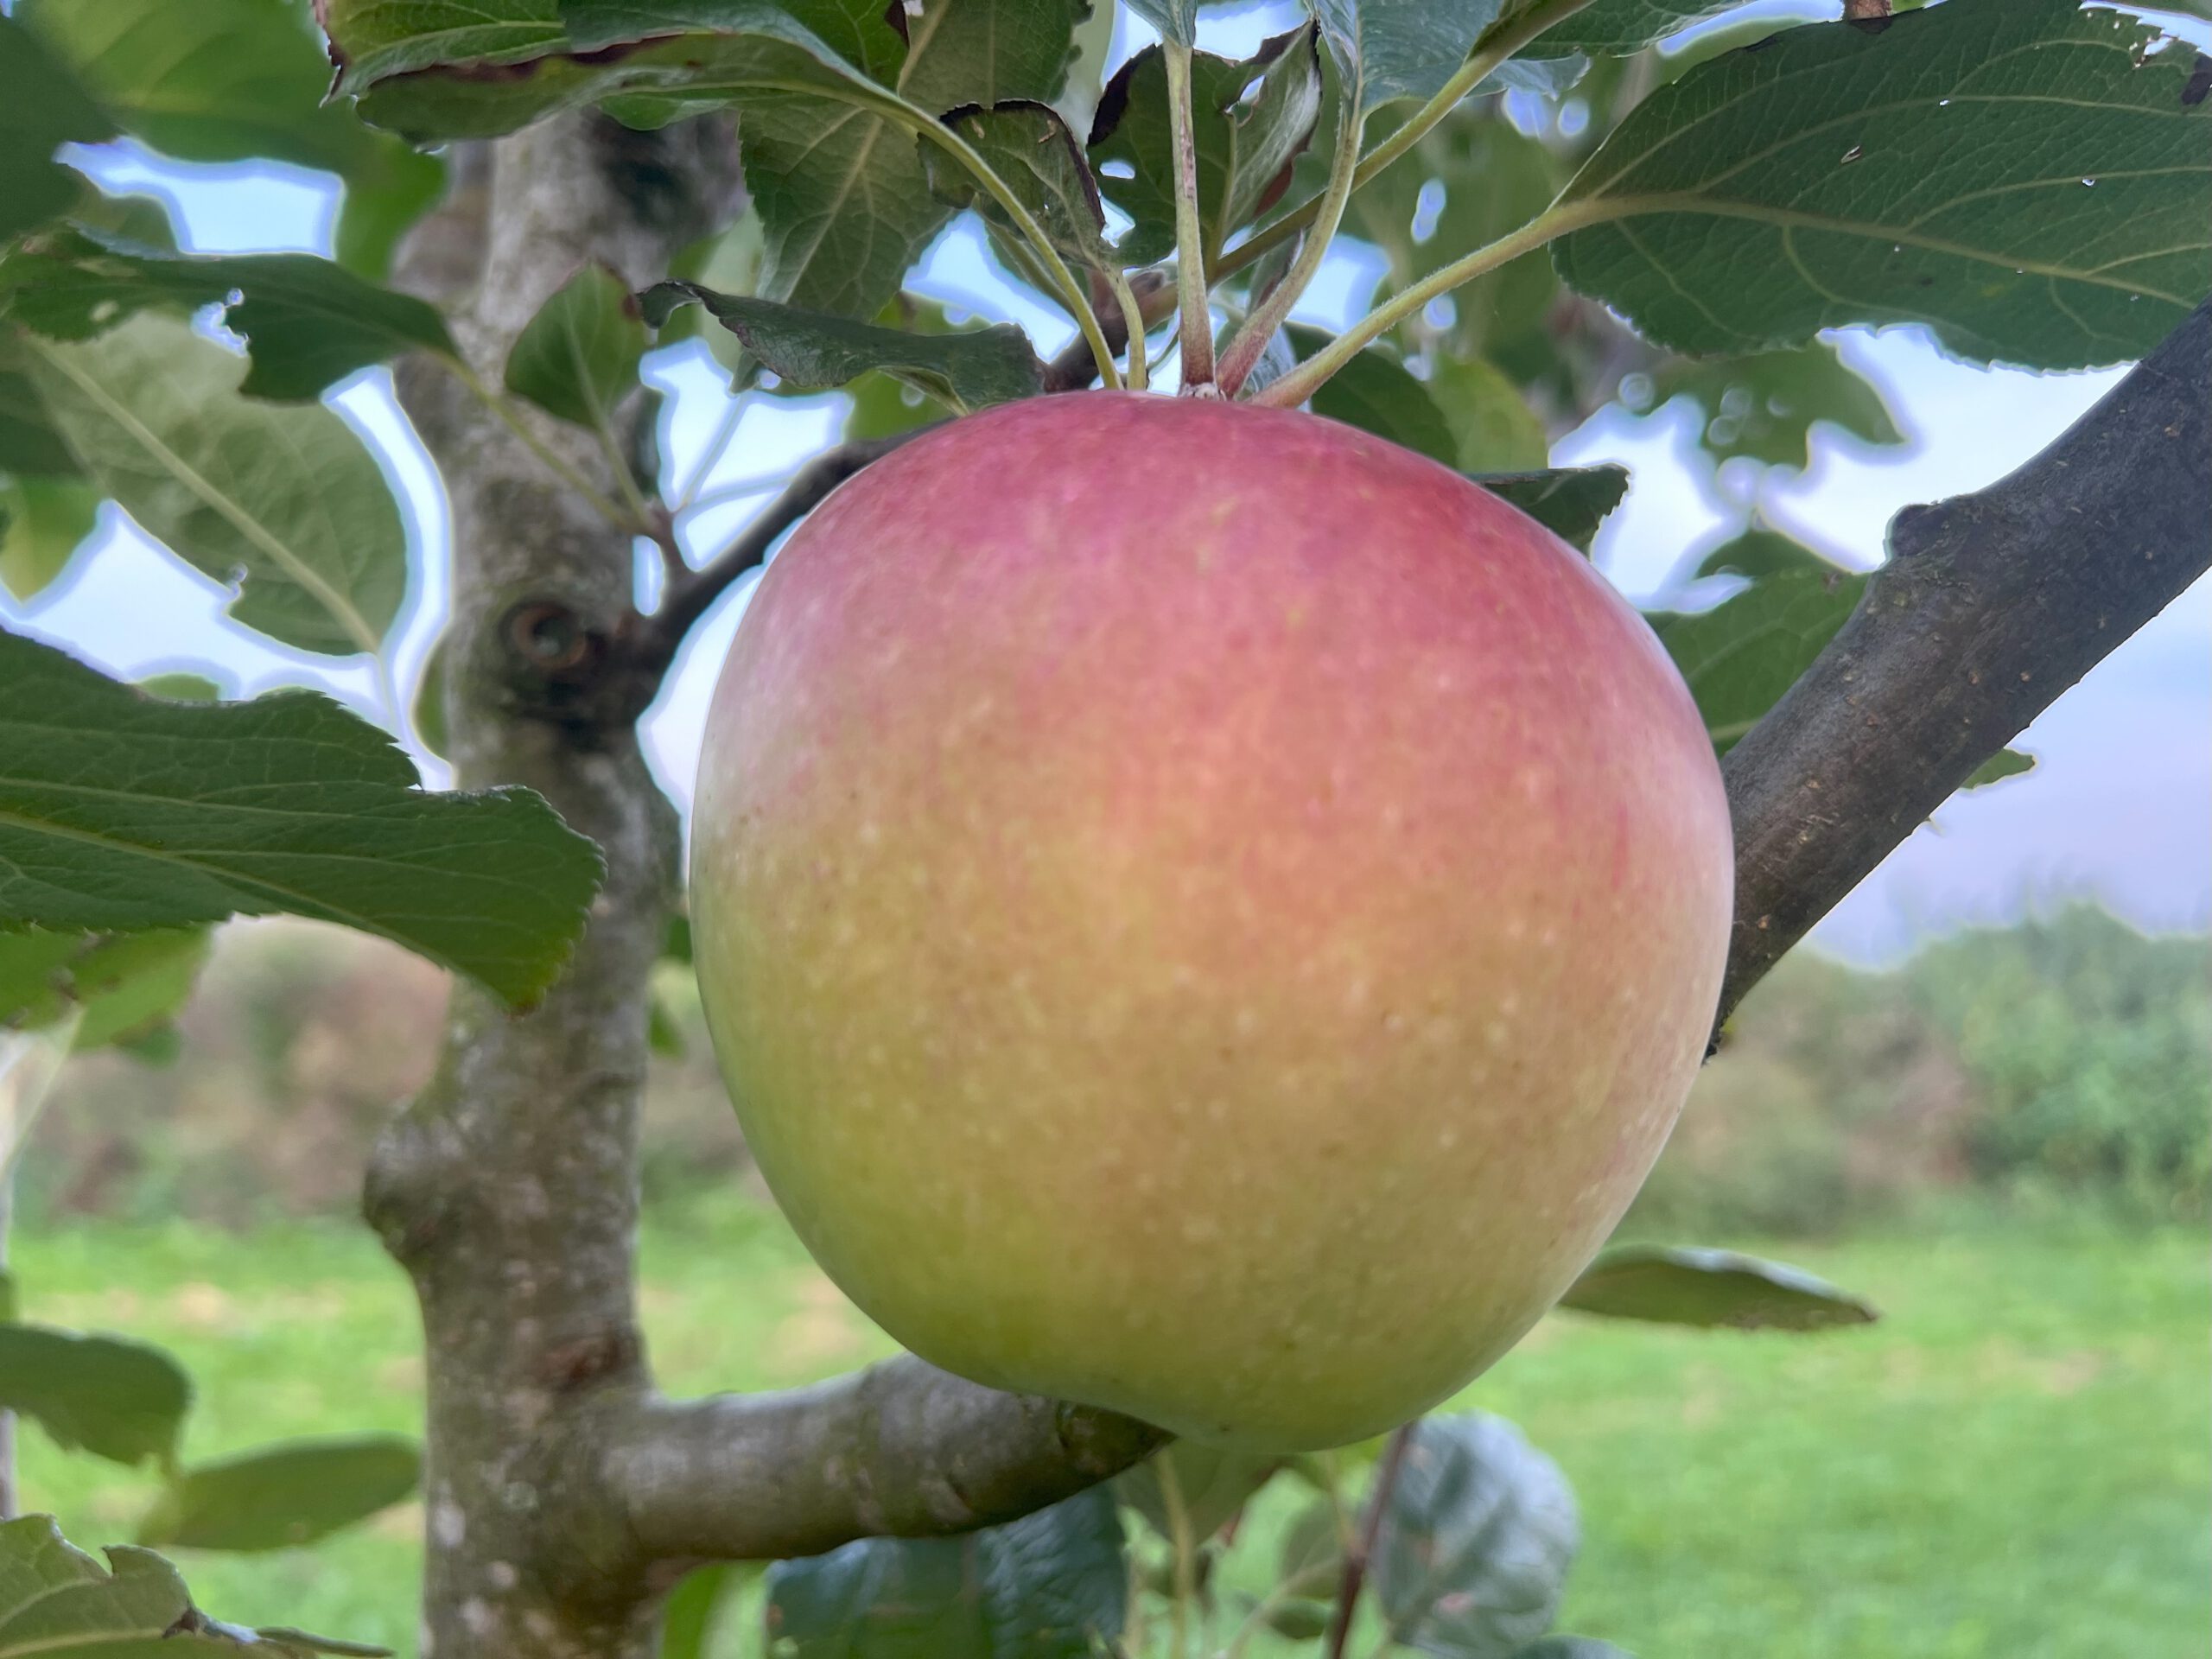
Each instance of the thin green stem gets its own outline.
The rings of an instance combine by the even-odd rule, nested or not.
[[[1361,159],[1352,176],[1351,189],[1356,192],[1407,154],[1484,79],[1548,29],[1592,3],[1592,0],[1544,0],[1482,45],[1427,103]],[[1234,274],[1316,221],[1325,205],[1325,195],[1311,200],[1258,232],[1222,258],[1215,273],[1216,280]]]
[[[643,517],[634,517],[583,476],[581,472],[531,431],[512,404],[467,364],[456,357],[445,359],[461,380],[552,473],[582,497],[612,525],[633,534],[651,535],[651,526]]]
[[[1249,401],[1265,406],[1296,408],[1370,344],[1444,294],[1580,226],[1618,215],[1612,204],[1582,201],[1553,207],[1523,226],[1446,266],[1385,302],[1318,353],[1254,396]]]
[[[1176,174],[1176,212],[1182,390],[1186,393],[1211,394],[1215,385],[1215,367],[1209,302],[1211,285],[1207,274],[1198,204],[1197,164],[1193,130],[1192,49],[1170,42],[1162,47],[1170,99],[1170,118]]]
[[[1122,314],[1127,350],[1126,385],[1130,391],[1147,391],[1149,380],[1147,356],[1147,333],[1142,313],[1126,271],[1116,267],[1108,272],[1116,300]]]
[[[638,484],[626,457],[623,454],[619,440],[603,411],[595,411],[594,429],[611,472],[615,480],[622,502],[640,525],[651,526],[655,521],[652,510]]]
[[[1360,106],[1363,79],[1356,71],[1340,75],[1338,128],[1330,175],[1311,230],[1287,274],[1258,304],[1221,361],[1217,378],[1224,397],[1236,397],[1264,350],[1320,268],[1354,188],[1365,123]]]

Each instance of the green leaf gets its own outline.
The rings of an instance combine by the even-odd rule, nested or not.
[[[1231,1520],[1280,1468],[1282,1460],[1181,1442],[1171,1444],[1114,1480],[1119,1499],[1136,1510],[1162,1538],[1174,1539],[1173,1508],[1179,1505],[1192,1544],[1211,1538]],[[1172,1478],[1177,1504],[1171,1505],[1166,1493]]]
[[[1584,1313],[1649,1322],[1746,1330],[1812,1331],[1872,1323],[1878,1315],[1866,1301],[1799,1269],[1729,1251],[1699,1248],[1627,1246],[1606,1250],[1586,1270],[1560,1300],[1560,1306]]]
[[[1459,357],[1434,354],[1425,386],[1455,436],[1455,465],[1470,472],[1516,472],[1541,470],[1548,459],[1549,443],[1544,426],[1512,381],[1494,365],[1479,357]]]
[[[944,124],[967,141],[1004,182],[1063,256],[1079,265],[1103,270],[1117,264],[1097,186],[1080,144],[1056,110],[1040,101],[1020,100],[984,106],[973,105],[946,112]],[[955,208],[975,208],[994,230],[1010,237],[1020,233],[1013,219],[969,172],[925,137],[916,141],[929,187],[938,200]]]
[[[1648,618],[1690,688],[1718,751],[1724,753],[1745,734],[1808,668],[1856,607],[1866,578],[1846,573],[1801,549],[1786,568],[1773,568],[1743,592],[1705,613],[1653,614]],[[1793,544],[1770,532],[1756,532],[1771,543]],[[1709,559],[1705,575],[1720,569]]]
[[[0,1324],[0,1407],[36,1422],[63,1451],[80,1450],[123,1465],[172,1461],[192,1395],[191,1382],[175,1361],[157,1348],[118,1338],[86,1335],[35,1325]]]
[[[1014,1522],[957,1538],[910,1541],[869,1538],[815,1558],[777,1562],[767,1573],[769,1650],[779,1659],[1092,1659],[1101,1645],[1120,1637],[1128,1582],[1118,1510],[1105,1488],[1095,1488]]]
[[[236,1655],[239,1645],[264,1641],[289,1656],[315,1652],[362,1656],[385,1656],[388,1649],[341,1643],[278,1628],[251,1632],[211,1619],[194,1608],[175,1567],[148,1550],[121,1546],[107,1550],[111,1573],[64,1541],[52,1516],[33,1515],[0,1523],[0,1659],[66,1654],[72,1659],[194,1659],[194,1656]]]
[[[1840,22],[1806,26],[1716,58],[1651,95],[1603,143],[1561,196],[1554,263],[1568,285],[1618,310],[1654,342],[1686,353],[1743,353],[1804,343],[1823,327],[1926,321],[1948,350],[1971,359],[2049,369],[2083,367],[2140,357],[2184,319],[2212,280],[2212,101],[2184,102],[2192,54],[2179,48],[2144,55],[2158,32],[2065,0],[1949,0],[1870,29]]]
[[[2033,756],[2007,748],[1992,756],[1975,770],[1961,786],[1961,790],[1979,789],[2032,771],[2037,763]]]
[[[106,935],[56,932],[35,929],[0,932],[0,1028],[41,1029],[79,1012],[71,1046],[83,1052],[111,1043],[130,1044],[164,1027],[188,998],[208,953],[211,940],[205,928],[183,928]]]
[[[1316,1641],[1328,1630],[1333,1619],[1331,1605],[1315,1599],[1291,1599],[1276,1605],[1267,1612],[1266,1622],[1270,1630],[1290,1640],[1302,1642]]]
[[[1836,425],[1869,445],[1896,446],[1904,442],[1879,391],[1845,363],[1829,342],[1817,341],[1800,348],[1720,359],[1676,359],[1649,376],[1649,388],[1630,405],[1636,413],[1655,412],[1679,398],[1696,406],[1700,418],[1700,442],[1716,461],[1745,457],[1768,465],[1802,468],[1810,464],[1812,427],[1821,423]]]
[[[331,42],[331,57],[340,71],[337,91],[347,92],[385,76],[457,63],[510,64],[559,49],[565,42],[559,0],[410,0],[400,5],[387,0],[320,0],[319,16]]]
[[[70,345],[23,337],[33,378],[57,427],[100,487],[170,550],[220,583],[245,578],[230,613],[240,622],[304,650],[340,653],[376,651],[397,613],[406,582],[406,543],[397,509],[383,474],[358,435],[325,408],[278,408],[238,394],[246,361],[166,317],[146,314],[94,340]]]
[[[56,429],[29,375],[27,359],[4,331],[0,331],[0,470],[18,476],[46,478],[80,478],[83,469],[65,439]],[[11,261],[0,256],[0,305],[4,305],[4,289]]]
[[[760,1562],[717,1562],[691,1570],[679,1582],[664,1604],[658,1659],[709,1659],[717,1625],[728,1605],[743,1586],[765,1569]]]
[[[560,419],[588,428],[609,429],[616,406],[636,387],[638,368],[648,345],[648,334],[628,285],[607,266],[594,264],[583,266],[542,306],[515,340],[505,368],[505,388]]]
[[[1500,19],[1516,9],[1496,0],[1315,0],[1313,8],[1340,61],[1357,61],[1362,88],[1362,111],[1403,99],[1427,99],[1440,92]],[[1548,61],[1516,61],[1478,86],[1477,93],[1496,92],[1503,85],[1560,93],[1580,78],[1585,66],[1569,58]]]
[[[1079,0],[944,0],[916,21],[895,76],[868,50],[855,61],[788,10],[763,0],[720,0],[710,10],[718,31],[634,42],[623,32],[664,7],[569,0],[573,41],[588,58],[546,48],[499,75],[429,69],[368,88],[360,107],[365,118],[420,138],[496,136],[560,109],[601,100],[619,120],[645,127],[718,110],[739,107],[745,175],[764,234],[759,296],[853,317],[872,316],[896,291],[906,270],[950,213],[931,194],[911,140],[950,107],[1055,96],[1065,77]],[[816,0],[801,15],[864,49],[872,35],[844,9]],[[374,78],[356,63],[345,83],[358,89]],[[433,59],[416,54],[410,67],[424,68]],[[409,49],[431,50],[427,35]]]
[[[1611,1643],[1592,1638],[1571,1636],[1553,1636],[1546,1638],[1520,1650],[1514,1659],[1633,1659],[1633,1656]]]
[[[1372,346],[1358,354],[1315,393],[1311,404],[1313,413],[1363,429],[1452,467],[1459,454],[1459,440],[1426,387],[1388,349]],[[1332,337],[1321,329],[1294,323],[1285,330],[1300,361],[1326,346]]]
[[[1616,464],[1586,467],[1551,469],[1516,474],[1469,474],[1471,480],[1536,520],[1573,547],[1587,554],[1599,527],[1624,497],[1628,482],[1627,469]]]
[[[690,283],[664,283],[640,296],[646,321],[657,327],[677,305],[699,302],[769,369],[791,385],[805,387],[839,386],[871,372],[881,372],[918,388],[963,412],[1036,394],[1042,387],[1042,366],[1020,328],[1004,323],[969,333],[936,335],[913,334],[742,296],[719,294]]]
[[[311,400],[345,375],[417,348],[454,360],[459,355],[440,314],[424,302],[370,283],[333,261],[309,255],[161,256],[73,236],[9,262],[0,276],[8,316],[51,338],[72,341],[96,338],[149,306],[193,310],[211,304],[227,305],[223,322],[250,342],[251,366],[239,389],[246,396],[283,401]]]
[[[0,583],[19,601],[35,597],[60,576],[74,553],[93,530],[100,499],[99,493],[78,478],[0,476]]]
[[[596,849],[565,828],[540,797],[519,789],[432,796],[418,790],[412,766],[384,734],[323,696],[287,691],[242,703],[194,707],[152,700],[42,645],[0,633],[0,927],[124,931],[194,925],[238,915],[283,912],[373,931],[484,983],[512,1003],[528,1003],[555,978],[581,929],[601,872]]]
[[[1595,55],[1627,56],[1664,40],[1698,22],[1740,7],[1747,0],[1597,0],[1586,9],[1544,31],[1535,48],[1547,53],[1569,49]],[[1526,11],[1536,0],[1519,0],[1509,10],[1516,14]]]
[[[280,1443],[226,1459],[182,1470],[173,1478],[139,1525],[140,1544],[251,1552],[303,1546],[410,1497],[420,1482],[421,1456],[416,1443],[402,1435],[365,1434]]]
[[[1395,1640],[1445,1659],[1505,1659],[1550,1630],[1580,1534],[1573,1493],[1556,1465],[1501,1418],[1469,1414],[1425,1418],[1416,1423],[1385,1510],[1370,1566],[1371,1582]]]
[[[437,198],[443,177],[443,164],[360,124],[349,109],[324,103],[331,67],[301,7],[278,0],[20,0],[16,15],[66,62],[125,131],[183,161],[220,162],[265,157],[336,173],[346,181],[336,238],[340,260],[365,276],[381,276],[399,235]]]
[[[1129,10],[1158,31],[1165,41],[1190,47],[1194,41],[1200,0],[1128,0]]]
[[[114,136],[116,129],[107,115],[90,99],[65,67],[18,21],[0,16],[0,241],[12,238],[67,211],[82,187],[78,175],[51,160],[57,148],[70,142],[97,143]]]
[[[1192,68],[1193,135],[1205,248],[1210,263],[1236,232],[1253,223],[1287,188],[1294,164],[1311,143],[1321,111],[1323,84],[1315,32],[1310,26],[1268,39],[1246,60],[1195,53]],[[1088,146],[1104,194],[1135,221],[1122,245],[1124,257],[1135,265],[1165,258],[1175,247],[1176,182],[1164,54],[1153,46],[1132,56],[1108,82],[1094,118]],[[1129,176],[1118,177],[1109,168],[1124,168]]]
[[[65,1652],[73,1659],[158,1659],[211,1650],[215,1644],[191,1636],[168,1637],[168,1632],[191,1612],[191,1602],[174,1567],[148,1551],[122,1548],[109,1550],[111,1573],[64,1541],[52,1516],[35,1514],[0,1523],[0,1659]]]

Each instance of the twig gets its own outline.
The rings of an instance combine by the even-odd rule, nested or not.
[[[671,581],[659,609],[645,621],[631,655],[633,664],[653,676],[665,671],[684,637],[738,577],[762,563],[776,540],[840,485],[878,459],[932,429],[940,423],[877,439],[845,443],[819,454],[798,471],[778,498],[705,565],[694,570],[685,566]]]
[[[1388,1506],[1416,1424],[1408,1423],[1393,1433],[1376,1475],[1361,1533],[1351,1548],[1347,1551],[1337,1601],[1325,1649],[1327,1659],[1344,1659],[1357,1605]]]

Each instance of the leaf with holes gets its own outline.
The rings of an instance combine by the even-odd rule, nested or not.
[[[972,105],[946,112],[944,124],[962,137],[1005,183],[1063,257],[1079,265],[1103,270],[1117,264],[1097,185],[1081,146],[1059,115],[1048,104],[1020,99],[987,106]],[[955,208],[975,208],[994,230],[1006,235],[1019,234],[1014,220],[969,172],[925,137],[916,141],[929,187],[938,200]]]
[[[1744,1330],[1815,1331],[1871,1323],[1878,1316],[1869,1303],[1802,1270],[1731,1251],[1681,1247],[1625,1246],[1607,1250],[1582,1273],[1558,1305],[1581,1313],[1640,1321]]]
[[[610,430],[616,406],[638,386],[638,368],[648,346],[648,333],[627,284],[608,267],[596,264],[585,265],[545,302],[513,342],[505,367],[505,389],[560,419],[586,427]]]
[[[1392,1641],[1446,1659],[1506,1659],[1550,1630],[1580,1535],[1573,1496],[1560,1470],[1508,1422],[1482,1414],[1426,1417],[1413,1426],[1402,1466],[1389,1492],[1370,1566],[1371,1580]]]
[[[677,306],[699,302],[768,368],[791,385],[807,387],[841,386],[868,372],[882,372],[915,386],[960,412],[1034,395],[1042,388],[1042,365],[1020,328],[1002,324],[969,333],[925,336],[816,314],[762,300],[725,295],[688,283],[664,283],[640,296],[646,321],[657,327]]]
[[[331,65],[301,7],[264,0],[20,0],[15,15],[63,60],[122,129],[168,155],[189,162],[226,162],[264,157],[338,174],[346,183],[334,237],[339,259],[365,276],[381,276],[398,238],[438,197],[444,175],[443,164],[391,137],[366,128],[345,107],[326,104]]]
[[[1591,467],[1563,468],[1513,474],[1469,474],[1471,480],[1536,520],[1569,544],[1587,554],[1602,522],[1618,506],[1626,493],[1629,474],[1624,467],[1611,463]]]
[[[1310,26],[1270,38],[1249,59],[1232,60],[1199,52],[1192,63],[1193,138],[1203,238],[1210,264],[1234,233],[1255,221],[1290,185],[1292,167],[1311,142],[1322,107],[1323,86],[1315,31]],[[1156,46],[1135,54],[1115,73],[1102,94],[1088,143],[1104,194],[1135,221],[1122,245],[1128,264],[1145,264],[1166,257],[1175,247],[1176,182],[1164,54]]]
[[[398,1435],[367,1434],[279,1443],[217,1462],[187,1468],[174,1477],[139,1525],[140,1544],[249,1552],[295,1547],[313,1541],[408,1498],[420,1484],[421,1454],[414,1441]]]
[[[568,830],[539,797],[519,788],[437,795],[420,791],[412,766],[384,734],[324,696],[285,691],[242,703],[198,706],[154,700],[40,644],[0,632],[0,927],[113,932],[191,926],[239,914],[287,912],[377,933],[482,982],[513,1004],[531,1002],[556,976],[582,928],[601,870],[595,848]]]
[[[2049,369],[2082,367],[2140,357],[2177,326],[2212,284],[2212,101],[2185,101],[2191,54],[2179,48],[2150,53],[2158,31],[2065,0],[1951,0],[1872,29],[1840,22],[1802,27],[1705,63],[1637,106],[1583,167],[1553,212],[1562,231],[1553,257],[1568,285],[1618,309],[1653,341],[1685,353],[1745,353],[1803,343],[1823,327],[1926,321],[1948,349],[1967,359]]]
[[[244,582],[230,612],[238,621],[300,649],[340,654],[378,650],[396,614],[406,584],[406,543],[397,506],[381,471],[358,435],[327,408],[278,408],[238,395],[246,360],[195,334],[182,322],[148,314],[90,342],[59,343],[27,336],[22,340],[33,379],[55,424],[98,486],[173,552],[219,582]]]
[[[959,1655],[963,1659],[1089,1659],[1121,1636],[1128,1579],[1120,1518],[1109,1491],[1100,1486],[1010,1523],[957,1538],[919,1540],[867,1539],[817,1557],[777,1562],[768,1572],[767,1629],[772,1650],[782,1659],[899,1659],[899,1656]]]
[[[73,232],[48,238],[0,265],[0,302],[10,318],[53,340],[96,339],[149,307],[190,312],[206,305],[226,305],[224,323],[250,343],[251,365],[238,389],[245,396],[289,402],[315,399],[335,380],[416,348],[454,360],[459,356],[441,315],[424,302],[366,281],[334,261],[302,254],[220,256],[160,255]]]
[[[0,125],[0,240],[10,238],[68,211],[81,188],[77,175],[52,160],[55,149],[68,143],[98,143],[115,135],[114,124],[48,48],[17,20],[0,16],[0,109],[7,112]]]
[[[78,1333],[35,1325],[0,1324],[0,1408],[37,1423],[62,1450],[79,1450],[124,1465],[172,1461],[193,1393],[189,1379],[174,1359],[156,1347],[117,1338]]]

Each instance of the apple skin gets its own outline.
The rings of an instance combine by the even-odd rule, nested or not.
[[[1687,689],[1646,625],[1578,555],[1522,514],[1433,461],[1314,416],[1192,399],[1100,392],[1050,396],[987,410],[909,444],[842,486],[796,531],[761,581],[714,696],[696,800],[691,892],[698,976],[719,1060],[767,1184],[827,1274],[893,1336],[935,1364],[990,1385],[1115,1408],[1198,1440],[1271,1452],[1325,1447],[1375,1434],[1444,1400],[1499,1357],[1551,1306],[1608,1235],[1662,1146],[1701,1059],[1723,971],[1733,881],[1729,817],[1712,747]]]

